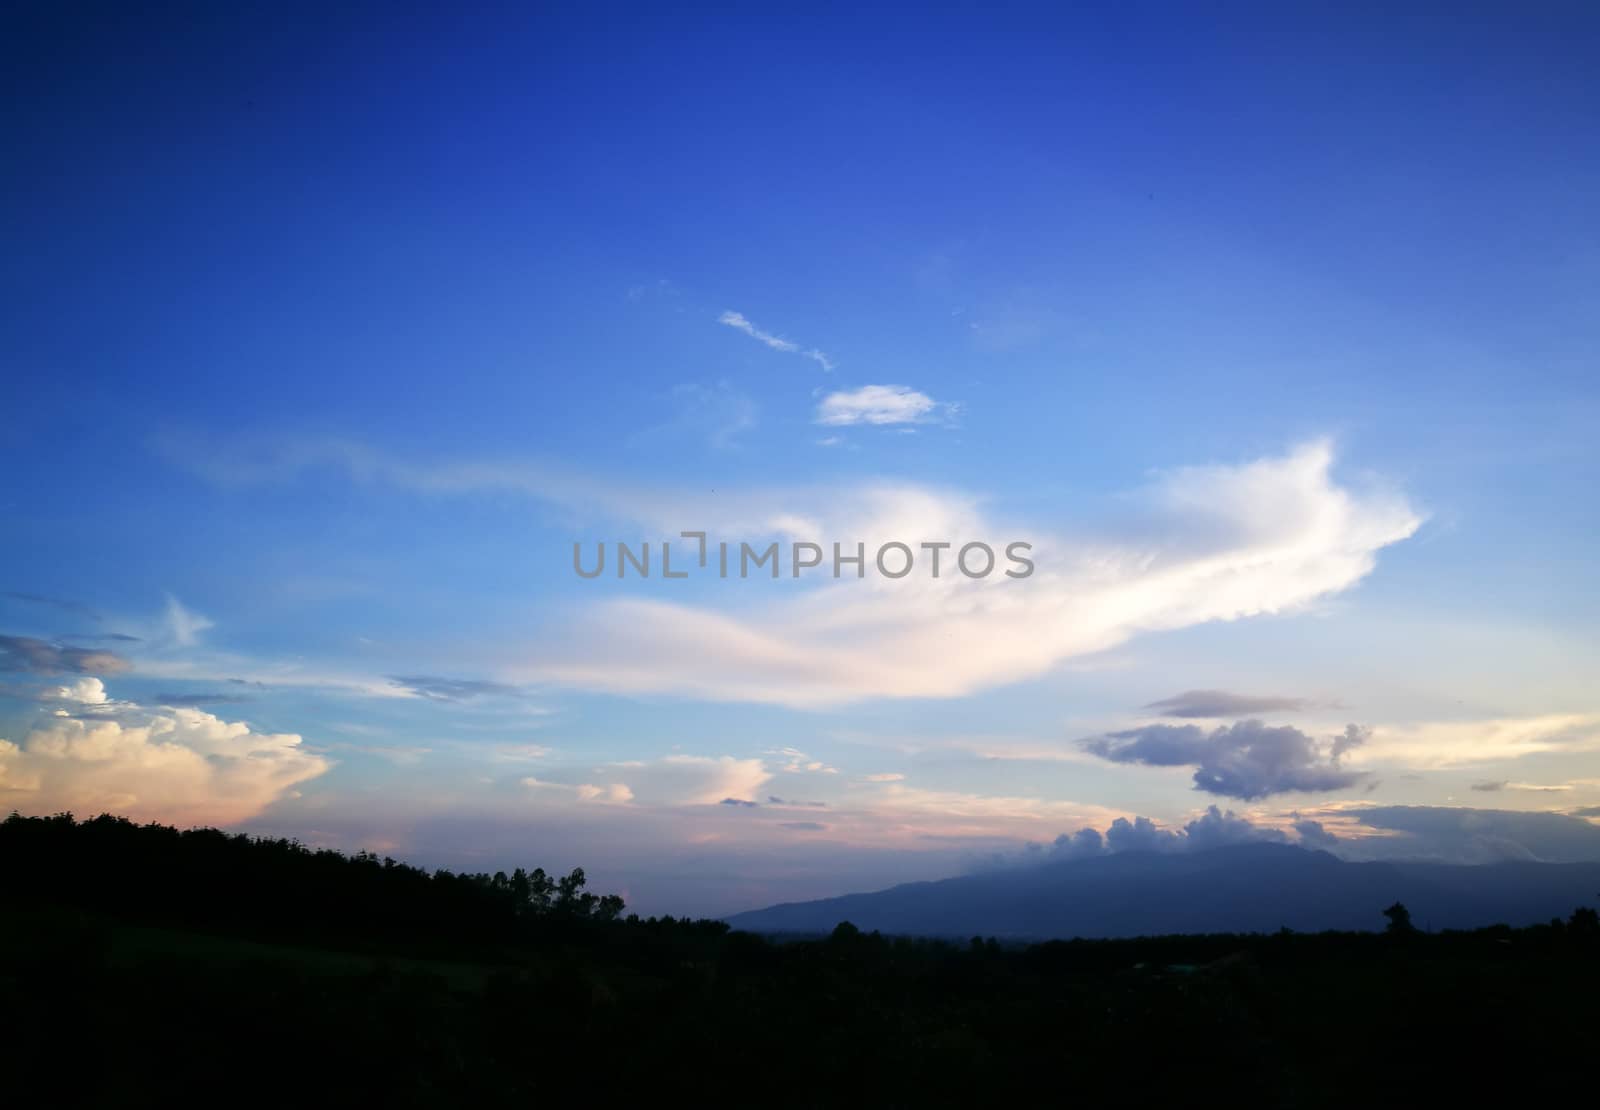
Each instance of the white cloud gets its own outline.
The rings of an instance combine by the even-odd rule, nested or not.
[[[463,748],[478,753],[491,762],[511,763],[522,762],[533,762],[545,759],[551,754],[552,749],[541,745],[521,743],[495,743],[493,744],[463,744]]]
[[[741,331],[772,349],[780,352],[797,354],[816,362],[826,371],[833,371],[835,364],[826,354],[815,348],[804,349],[796,343],[760,329],[740,313],[733,311],[725,311],[718,318],[718,322]]]
[[[1334,481],[1330,446],[1314,442],[1278,458],[1169,471],[1123,501],[1123,518],[1094,531],[1081,526],[1064,536],[1058,524],[997,523],[968,494],[907,484],[720,489],[714,495],[627,488],[512,461],[417,464],[335,441],[285,447],[255,462],[224,449],[192,460],[220,482],[284,480],[313,467],[340,467],[355,482],[376,481],[430,495],[515,492],[594,517],[598,513],[674,536],[687,526],[729,539],[791,535],[820,542],[861,540],[870,552],[886,541],[985,540],[999,553],[1013,539],[1033,543],[1037,572],[1026,580],[912,576],[892,583],[868,565],[866,581],[814,579],[790,592],[739,593],[741,608],[685,605],[635,598],[600,602],[529,647],[513,648],[495,676],[502,681],[545,682],[624,693],[663,692],[714,699],[822,706],[876,697],[952,697],[1042,674],[1068,661],[1103,652],[1141,633],[1296,610],[1355,585],[1373,570],[1379,550],[1414,533],[1421,519],[1402,497],[1379,489],[1355,490]],[[317,683],[388,697],[396,692],[360,678],[293,666],[221,672],[246,662],[220,658],[204,668],[162,660],[142,661],[140,669],[174,678],[239,674],[276,685]]]
[[[46,690],[42,696],[42,700],[71,703],[82,706],[103,706],[110,703],[102,680],[96,677],[84,677],[67,686],[56,687]]]
[[[200,634],[214,626],[214,622],[207,618],[186,608],[176,598],[168,595],[165,616],[168,634],[178,646],[192,646],[198,641]]]
[[[543,791],[551,792],[559,796],[563,795],[581,802],[597,802],[618,805],[623,805],[632,801],[634,796],[629,787],[620,783],[601,785],[588,783],[570,784],[548,781],[531,776],[521,779],[523,786]]]
[[[822,425],[841,426],[860,424],[885,425],[928,423],[938,420],[953,412],[953,406],[942,404],[923,393],[902,385],[867,385],[855,390],[834,392],[826,395],[818,405],[815,422]]]
[[[85,815],[109,812],[141,820],[157,820],[181,825],[200,824],[230,825],[255,816],[294,786],[323,774],[330,767],[328,760],[304,750],[298,735],[255,733],[246,722],[229,722],[195,708],[146,709],[126,702],[109,702],[97,678],[57,691],[62,701],[74,700],[92,715],[74,716],[63,707],[30,731],[20,745],[0,740],[0,808],[35,813],[70,811]]]
[[[779,770],[785,773],[807,773],[838,774],[838,769],[819,760],[813,759],[805,753],[791,747],[786,747],[765,753],[781,757],[785,761]]]
[[[1443,768],[1506,760],[1546,752],[1579,752],[1600,750],[1600,714],[1576,713],[1514,718],[1423,723],[1411,725],[1374,727],[1366,758],[1416,768]]]
[[[947,571],[938,580],[921,573],[889,581],[869,569],[864,580],[831,581],[736,612],[634,598],[599,603],[552,642],[562,646],[529,658],[522,677],[614,692],[664,692],[722,700],[825,707],[873,697],[951,697],[1040,675],[1066,660],[1115,647],[1138,634],[1295,610],[1354,585],[1374,569],[1378,550],[1413,534],[1421,520],[1403,498],[1381,491],[1355,492],[1334,483],[1329,445],[1315,443],[1282,456],[1241,465],[1192,468],[1167,474],[1127,502],[1136,512],[1101,536],[1082,531],[1070,539],[988,521],[971,499],[918,487],[881,487],[835,493],[814,506],[787,506],[788,514],[820,522],[823,537],[860,538],[871,553],[881,542],[941,537],[960,543],[984,539],[999,553],[1012,539],[1033,542],[1037,571],[1027,579],[969,578]]]
[[[698,805],[715,804],[728,797],[752,799],[773,776],[758,758],[740,759],[728,756],[716,757],[670,755],[652,762],[613,765],[612,774],[625,779],[641,803],[664,805]]]
[[[673,754],[655,760],[614,762],[601,765],[583,775],[600,781],[567,783],[545,778],[525,777],[521,783],[559,797],[564,794],[579,801],[601,801],[619,804],[633,802],[649,807],[718,805],[724,798],[752,799],[772,776],[760,759]],[[579,777],[570,771],[568,777]]]

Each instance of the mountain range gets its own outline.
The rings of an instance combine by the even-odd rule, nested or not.
[[[1519,860],[1471,866],[1426,862],[1347,862],[1327,852],[1278,844],[1245,844],[1198,851],[1168,853],[1133,851],[1009,868],[802,903],[786,903],[729,917],[734,928],[761,933],[822,933],[846,921],[865,931],[938,937],[1103,938],[1175,934],[1382,929],[1386,923],[1382,910],[1398,901],[1405,904],[1419,929],[1473,928],[1499,924],[1522,926],[1568,917],[1575,907],[1600,900],[1600,863],[1545,863]]]

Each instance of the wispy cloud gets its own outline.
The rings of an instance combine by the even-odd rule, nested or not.
[[[510,492],[675,533],[688,521],[726,537],[862,540],[868,552],[865,582],[820,580],[789,595],[731,606],[633,598],[598,600],[572,621],[503,649],[493,677],[505,683],[555,682],[582,689],[815,706],[844,704],[871,697],[954,697],[1043,674],[1059,664],[1116,647],[1136,635],[1300,608],[1350,587],[1372,572],[1380,549],[1413,535],[1422,520],[1401,495],[1374,485],[1355,490],[1335,481],[1331,445],[1314,441],[1282,456],[1168,472],[1120,499],[1128,511],[1098,527],[1086,522],[1068,542],[1045,525],[989,520],[977,496],[948,489],[876,482],[806,487],[719,489],[713,495],[617,485],[512,460],[422,463],[325,440],[242,456],[224,450],[188,458],[221,482],[290,481],[310,468],[335,467],[355,482],[376,482],[432,495]],[[906,536],[982,540],[999,552],[1017,538],[1033,543],[1038,572],[1026,580],[910,577],[894,583],[878,575],[869,552]],[[382,682],[303,664],[265,668],[220,656],[208,667],[141,658],[140,670],[175,680],[245,674],[275,685],[336,684],[393,697],[414,693]]]
[[[76,601],[24,592],[12,591],[2,591],[0,597],[14,601],[50,608],[98,623],[102,619],[97,612],[88,606]]]
[[[186,693],[165,692],[155,694],[152,700],[157,704],[168,707],[201,707],[211,705],[220,705],[244,703],[255,700],[252,696],[232,693]]]
[[[800,355],[817,363],[825,371],[832,371],[836,365],[825,353],[815,348],[804,348],[799,344],[759,328],[739,312],[729,310],[722,313],[718,318],[719,323],[736,329],[776,351]]]
[[[561,645],[560,652],[532,644],[524,667],[508,667],[507,676],[627,693],[667,692],[715,699],[820,706],[878,697],[954,697],[1040,675],[1068,659],[1104,651],[1142,633],[1293,610],[1353,586],[1373,570],[1378,550],[1412,535],[1421,520],[1402,499],[1384,492],[1359,494],[1334,483],[1328,445],[1313,444],[1287,455],[1238,466],[1197,468],[1163,476],[1152,488],[1126,499],[1141,515],[1110,525],[1100,537],[1085,528],[1069,543],[1044,531],[987,521],[971,498],[915,487],[834,492],[818,503],[790,505],[788,515],[817,522],[819,535],[859,538],[870,552],[886,541],[921,536],[984,540],[998,551],[1020,536],[1033,543],[1038,571],[1025,580],[910,577],[892,582],[868,570],[865,581],[832,581],[743,610],[630,598],[600,602],[547,643]]]
[[[1494,762],[1547,752],[1582,752],[1600,750],[1600,713],[1569,713],[1520,718],[1434,722],[1376,727],[1372,739],[1370,756],[1413,768],[1441,768]]]
[[[921,392],[903,385],[868,385],[854,390],[833,392],[823,398],[816,409],[816,423],[829,426],[845,426],[862,424],[880,426],[937,423],[955,415],[956,406],[939,402]]]
[[[1184,718],[1215,718],[1277,712],[1294,712],[1308,708],[1308,699],[1296,697],[1242,695],[1218,690],[1192,690],[1150,703],[1143,708],[1156,711],[1162,716]]]
[[[459,702],[482,696],[502,696],[519,694],[517,687],[491,681],[454,679],[424,675],[393,675],[388,678],[394,685],[415,695],[430,700],[448,702]]]
[[[168,595],[165,615],[167,631],[173,642],[180,646],[192,646],[197,643],[201,634],[214,626],[214,621],[186,608],[177,598]]]
[[[1471,791],[1491,793],[1504,791],[1511,792],[1544,793],[1560,793],[1570,791],[1573,787],[1569,784],[1541,784],[1499,780],[1488,780],[1472,783],[1470,787]]]
[[[754,428],[758,423],[759,408],[754,400],[724,380],[710,385],[684,383],[672,388],[672,399],[678,412],[675,418],[654,431],[683,433],[703,438],[708,445],[719,450],[736,446],[740,436]]]
[[[1600,827],[1571,814],[1426,806],[1378,806],[1352,808],[1343,815],[1361,825],[1397,835],[1341,841],[1341,854],[1349,858],[1430,858],[1454,863],[1479,864],[1508,859],[1534,859],[1549,862],[1572,862],[1600,859]]]

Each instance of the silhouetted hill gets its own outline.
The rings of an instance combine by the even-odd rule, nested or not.
[[[887,936],[843,925],[818,938],[765,938],[716,922],[623,916],[619,900],[585,894],[582,871],[463,875],[219,832],[60,817],[0,820],[0,1010],[10,1104],[148,1107],[215,1103],[243,1088],[258,1102],[318,1101],[391,1107],[675,1104],[719,1096],[775,1108],[985,1106],[1072,1100],[1100,1105],[1176,1105],[1213,1086],[1238,1104],[1343,1109],[1358,1103],[1456,1105],[1576,1102],[1591,1084],[1594,998],[1600,997],[1600,915],[1594,910],[1594,868],[1440,868],[1345,864],[1322,854],[1256,846],[1185,856],[1125,855],[980,876],[776,911],[831,924],[840,914],[906,931],[975,932],[1006,917],[1021,931],[1075,928],[1210,929],[1227,922],[1270,932],[1012,944]],[[1404,927],[1403,891],[1424,927],[1443,905],[1493,919],[1501,899],[1529,914],[1569,878],[1583,887],[1532,928],[1424,933]],[[1383,922],[1386,906],[1398,926],[1389,932],[1277,932],[1345,918],[1366,928]]]
[[[1600,863],[1547,864],[1518,861],[1471,867],[1425,863],[1351,863],[1324,852],[1276,844],[1247,844],[1186,853],[1128,852],[989,872],[804,903],[788,903],[729,917],[735,928],[768,933],[815,933],[831,931],[841,921],[890,934],[959,937],[978,935],[1019,938],[1122,937],[1180,934],[1380,929],[1382,908],[1400,900],[1410,908],[1414,923],[1423,928],[1473,928],[1496,924],[1528,925],[1566,916],[1574,905],[1589,902],[1600,888]]]

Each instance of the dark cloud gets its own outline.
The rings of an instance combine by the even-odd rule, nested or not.
[[[1147,704],[1144,708],[1158,711],[1163,716],[1183,718],[1211,718],[1234,717],[1273,712],[1294,712],[1304,710],[1309,704],[1307,699],[1294,697],[1242,695],[1218,690],[1192,690]]]
[[[803,801],[783,798],[775,795],[768,795],[768,804],[779,806],[796,806],[820,808],[827,808],[827,803],[819,801]]]
[[[1213,804],[1199,817],[1189,822],[1183,829],[1184,849],[1197,851],[1243,843],[1284,843],[1289,839],[1285,833],[1276,828],[1256,825],[1231,811],[1221,811]]]
[[[827,825],[810,821],[797,821],[795,822],[785,822],[781,823],[781,827],[795,830],[806,831],[826,831]]]
[[[1117,818],[1102,832],[1089,826],[1058,837],[1049,852],[1053,858],[1077,858],[1134,851],[1157,852],[1201,851],[1242,843],[1286,843],[1289,838],[1279,829],[1254,824],[1247,818],[1212,805],[1202,814],[1180,828],[1163,828],[1147,817]],[[1036,850],[1024,854],[1037,859],[1036,845],[1031,845]]]
[[[1329,758],[1333,766],[1338,767],[1344,755],[1354,748],[1364,745],[1371,737],[1372,729],[1348,723],[1343,732],[1335,738],[1329,749]]]
[[[1104,838],[1098,830],[1086,827],[1072,834],[1061,834],[1054,843],[1054,852],[1058,855],[1073,857],[1099,855],[1105,850]]]
[[[1328,851],[1348,860],[1423,860],[1460,864],[1480,864],[1508,860],[1583,862],[1600,860],[1600,827],[1582,818],[1600,815],[1600,805],[1565,813],[1509,811],[1461,807],[1383,806],[1339,811],[1340,820],[1351,819],[1389,835],[1335,836],[1319,820],[1292,813],[1294,838],[1278,828],[1254,824],[1245,817],[1213,806],[1180,828],[1165,828],[1145,817],[1119,818],[1102,832],[1088,827],[1059,837],[1046,855],[1036,849],[999,862],[1006,866],[1134,851],[1169,853],[1206,850],[1241,843],[1297,843],[1300,847]]]
[[[512,695],[519,692],[515,687],[495,682],[476,680],[460,680],[429,676],[410,676],[392,675],[388,677],[391,683],[429,700],[455,702],[468,700],[475,697],[489,695]]]
[[[1128,851],[1157,851],[1170,850],[1176,842],[1176,834],[1170,830],[1162,829],[1147,817],[1139,816],[1131,822],[1124,818],[1118,818],[1105,830],[1104,843],[1107,851],[1114,853]]]
[[[242,703],[255,700],[249,696],[239,694],[175,693],[157,693],[152,700],[157,704],[172,707],[200,707],[204,706]]]
[[[71,674],[115,674],[127,671],[131,665],[122,657],[108,650],[78,648],[51,643],[31,637],[0,635],[0,671],[24,672],[42,675]]]
[[[143,642],[141,637],[120,633],[102,633],[98,634],[71,634],[62,636],[61,639],[86,642],[113,642],[134,643]]]
[[[1489,792],[1508,791],[1530,793],[1563,793],[1570,790],[1570,786],[1565,784],[1549,785],[1515,782],[1504,780],[1488,780],[1471,784],[1470,789],[1474,791]]]
[[[1339,763],[1344,753],[1365,741],[1368,732],[1352,724],[1331,743],[1326,757],[1315,740],[1293,726],[1269,726],[1254,718],[1207,731],[1196,725],[1154,725],[1113,733],[1083,742],[1087,751],[1114,762],[1155,766],[1193,766],[1195,788],[1210,793],[1249,801],[1284,792],[1325,792],[1348,788],[1370,778],[1366,773],[1344,770]]]
[[[1340,843],[1339,838],[1328,832],[1319,821],[1308,819],[1301,819],[1294,822],[1293,826],[1299,836],[1301,844],[1307,848],[1327,850],[1332,850]]]
[[[746,800],[730,797],[726,797],[721,800],[720,804],[726,806],[734,806],[738,807],[755,808],[760,804],[751,800]]]
[[[1475,864],[1511,859],[1529,859],[1547,862],[1579,862],[1600,860],[1600,827],[1572,814],[1422,806],[1382,806],[1348,811],[1350,816],[1366,826],[1404,834],[1399,836],[1341,840],[1341,847],[1349,854],[1390,858],[1434,859],[1446,862]]]

